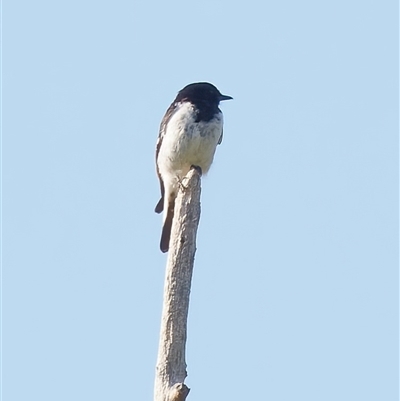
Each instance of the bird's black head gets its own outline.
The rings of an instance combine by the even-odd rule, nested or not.
[[[209,83],[205,82],[200,82],[198,83],[193,83],[186,86],[181,90],[179,92],[175,100],[176,101],[189,101],[195,104],[204,103],[214,104],[214,105],[218,106],[219,102],[225,100],[229,100],[233,98],[229,96],[222,95],[218,89],[213,85]]]

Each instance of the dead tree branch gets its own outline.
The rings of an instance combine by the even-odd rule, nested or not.
[[[187,375],[186,369],[185,352],[187,333],[187,321],[191,283],[196,247],[196,235],[200,217],[200,207],[201,179],[200,174],[197,170],[192,168],[182,182],[182,187],[177,197],[166,269],[163,306],[158,357],[156,369],[155,390],[154,401],[185,401],[190,389],[183,383]]]

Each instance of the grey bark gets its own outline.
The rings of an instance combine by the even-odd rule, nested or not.
[[[165,276],[163,308],[162,314],[158,357],[157,362],[154,395],[154,401],[185,401],[190,389],[183,383],[187,375],[186,369],[185,352],[187,333],[187,321],[191,283],[196,247],[196,236],[200,215],[200,205],[201,181],[200,174],[196,169],[191,169],[183,181],[175,205],[175,210]]]

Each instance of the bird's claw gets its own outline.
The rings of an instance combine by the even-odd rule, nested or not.
[[[184,192],[187,188],[183,183],[182,179],[179,177],[177,177],[177,182],[182,192]]]

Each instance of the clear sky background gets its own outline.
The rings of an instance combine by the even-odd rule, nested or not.
[[[225,1],[43,1],[3,1],[3,192],[2,371],[4,401],[152,400],[166,257],[158,249],[162,218],[152,212],[160,194],[154,166],[154,153],[160,120],[179,89],[191,82],[210,81],[235,100],[222,103],[225,119],[224,140],[218,148],[214,164],[202,184],[202,209],[191,298],[187,351],[189,399],[193,401],[215,400],[398,401],[398,29],[398,5],[396,1]]]

